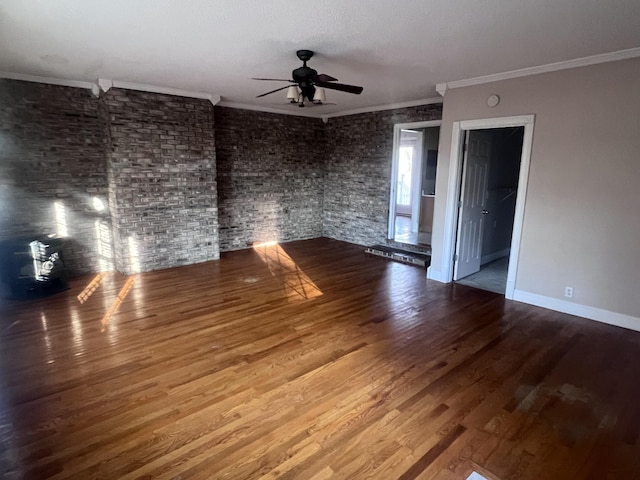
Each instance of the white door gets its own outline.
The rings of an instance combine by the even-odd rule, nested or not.
[[[480,267],[482,248],[482,237],[486,210],[487,186],[492,133],[480,131],[469,131],[467,135],[463,170],[458,227],[458,235],[456,245],[456,260],[454,264],[454,281],[480,271]]]

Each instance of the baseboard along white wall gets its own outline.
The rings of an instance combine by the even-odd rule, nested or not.
[[[514,292],[513,300],[565,313],[632,330],[640,331],[640,317],[636,317],[611,311],[558,299],[516,289]]]

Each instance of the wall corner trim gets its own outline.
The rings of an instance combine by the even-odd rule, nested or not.
[[[113,81],[110,79],[97,78],[97,84],[99,87],[101,91],[106,92],[113,87]]]
[[[545,296],[517,289],[514,292],[513,300],[553,310],[620,327],[636,331],[640,331],[640,317],[636,317],[611,311]]]
[[[514,70],[483,76],[441,83],[436,86],[436,90],[442,95],[440,89],[444,90],[472,86],[545,73],[575,68],[640,57],[640,47],[628,49],[563,61],[537,66]]]
[[[438,83],[435,88],[438,94],[444,97],[447,89],[448,85],[447,83]]]
[[[437,281],[441,283],[451,283],[451,280],[446,278],[446,276],[440,271],[434,270],[430,265],[427,269],[427,278],[431,280]]]

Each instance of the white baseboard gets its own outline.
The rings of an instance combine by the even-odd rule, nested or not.
[[[640,331],[640,318],[628,315],[588,306],[554,298],[519,290],[514,290],[513,300],[565,313],[637,331]]]
[[[510,255],[510,248],[507,248],[500,251],[489,254],[481,257],[481,265],[484,265],[488,263]]]

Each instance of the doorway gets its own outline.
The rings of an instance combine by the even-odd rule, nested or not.
[[[430,248],[435,194],[435,178],[440,125],[442,121],[430,121],[394,125],[394,141],[390,187],[388,229],[388,241],[418,247]]]
[[[445,283],[453,281],[459,259],[465,247],[464,238],[461,243],[458,236],[461,205],[462,170],[468,131],[506,128],[511,127],[523,127],[522,146],[517,186],[515,190],[515,204],[511,240],[509,248],[506,285],[504,293],[507,299],[513,299],[515,290],[525,206],[535,115],[518,116],[459,121],[455,121],[452,125],[451,148],[447,186],[442,223],[438,225],[442,246],[435,261],[439,263],[440,269],[433,269],[433,262],[426,273],[428,277]],[[482,257],[476,246],[476,256]],[[468,228],[472,229],[471,223]]]
[[[465,132],[464,149],[459,205],[460,205],[456,244],[456,260],[454,264],[454,281],[466,285],[505,295],[513,229],[524,133],[524,126],[489,129],[469,130]]]

